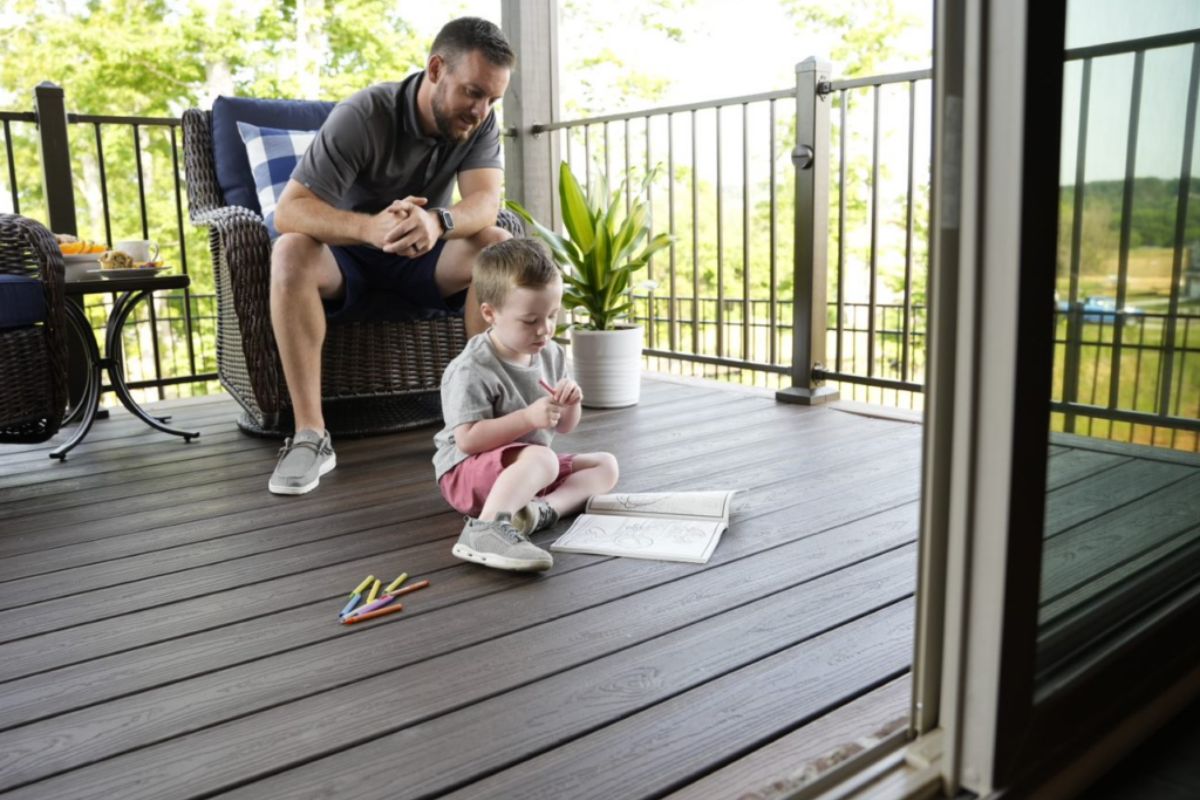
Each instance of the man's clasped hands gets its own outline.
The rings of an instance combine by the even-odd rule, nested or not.
[[[429,252],[443,233],[441,223],[436,215],[425,210],[428,200],[423,197],[409,196],[401,200],[395,200],[386,208],[369,218],[367,242],[386,252],[413,258]]]

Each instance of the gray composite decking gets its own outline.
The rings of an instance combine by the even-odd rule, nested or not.
[[[730,797],[780,784],[807,762],[905,716],[909,700],[921,438],[920,426],[829,409],[778,405],[766,393],[646,378],[642,402],[632,409],[587,412],[579,430],[555,443],[566,451],[610,450],[621,461],[621,490],[740,488],[730,529],[704,566],[556,553],[554,569],[541,576],[512,575],[458,562],[449,554],[462,520],[445,506],[432,482],[432,429],[336,443],[339,465],[310,496],[276,498],[264,488],[279,443],[244,436],[235,430],[233,401],[220,398],[165,403],[179,425],[203,431],[191,445],[151,430],[121,412],[98,425],[64,465],[49,462],[49,447],[0,446],[0,792],[6,798],[403,797],[553,798]],[[1074,526],[1146,501],[1129,490],[1096,492],[1094,482],[1115,470],[1138,471],[1127,455],[1058,445],[1051,462],[1051,488],[1067,502],[1053,532],[1067,544]],[[353,627],[335,622],[348,593],[368,572],[387,579],[402,571],[433,584],[405,598],[405,612]],[[1064,604],[1091,579],[1054,593]],[[1077,500],[1091,511],[1078,519],[1067,510]]]

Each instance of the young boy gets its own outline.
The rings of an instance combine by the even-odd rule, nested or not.
[[[440,489],[447,502],[469,518],[452,552],[458,558],[501,569],[538,572],[552,567],[552,555],[530,542],[528,536],[554,525],[560,517],[579,511],[590,496],[611,490],[618,478],[617,460],[607,452],[561,455],[549,449],[555,432],[570,433],[579,423],[583,396],[579,386],[567,376],[564,349],[552,340],[563,294],[562,280],[547,248],[534,239],[512,239],[483,249],[474,268],[473,281],[488,330],[470,339],[462,353],[449,364],[442,379],[441,392],[445,428],[434,437],[437,450],[433,460]]]

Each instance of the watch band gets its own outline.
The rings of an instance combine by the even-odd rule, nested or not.
[[[454,223],[452,214],[448,209],[440,207],[436,207],[431,210],[438,216],[439,221],[443,228],[443,234],[440,238],[445,238],[448,234],[454,230]]]

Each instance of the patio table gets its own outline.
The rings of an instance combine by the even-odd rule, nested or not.
[[[122,331],[126,321],[136,305],[157,290],[187,288],[191,282],[187,275],[152,275],[65,281],[65,294],[69,297],[80,297],[90,294],[117,293],[118,297],[112,307],[105,326],[105,347],[102,355],[80,303],[66,303],[66,313],[70,325],[83,343],[87,358],[86,384],[81,398],[63,425],[80,419],[80,424],[70,439],[50,453],[50,457],[65,461],[67,455],[88,433],[98,413],[102,382],[101,370],[106,371],[113,389],[122,403],[130,412],[150,426],[163,432],[182,437],[188,443],[200,433],[183,431],[167,426],[170,416],[154,417],[140,407],[130,394],[123,374]]]

